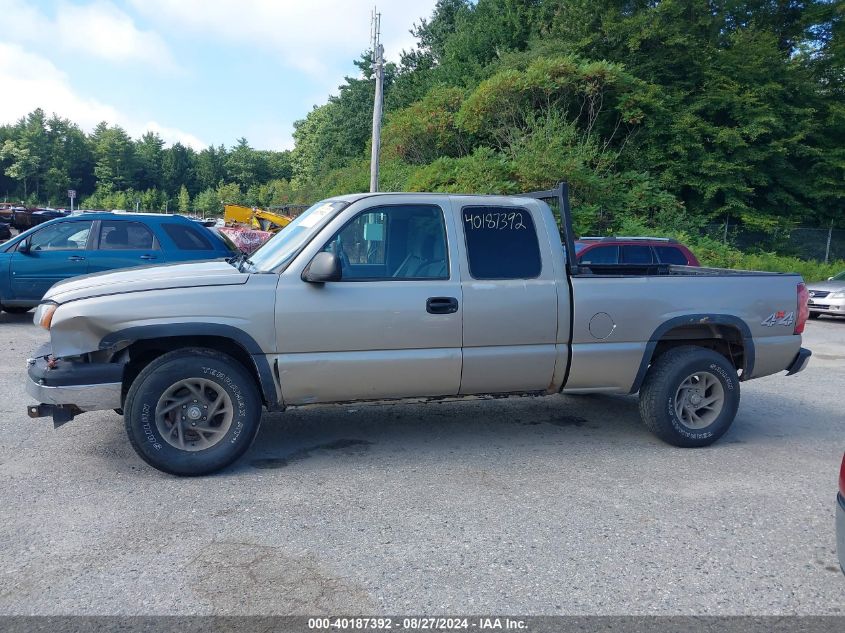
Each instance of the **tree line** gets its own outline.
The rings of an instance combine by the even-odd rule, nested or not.
[[[570,182],[578,233],[619,231],[626,222],[694,230],[706,223],[729,221],[768,231],[785,224],[841,222],[845,188],[845,2],[823,0],[438,0],[432,15],[413,26],[417,46],[387,68],[382,173],[382,189],[506,193],[547,188],[563,177]],[[338,94],[297,123],[292,161],[296,187],[322,194],[366,189],[372,86],[366,55],[359,62],[363,77],[348,79]]]
[[[432,14],[411,28],[417,44],[386,68],[381,189],[505,193],[547,188],[563,177],[570,182],[577,233],[612,232],[631,225],[694,231],[707,223],[724,221],[772,231],[785,225],[841,223],[845,184],[845,3],[833,0],[438,0]],[[373,83],[368,53],[356,61],[360,75],[346,78],[339,92],[296,122],[292,152],[256,152],[243,138],[233,148],[210,147],[198,153],[177,143],[167,149],[153,132],[133,141],[118,127],[101,124],[88,136],[71,123],[37,110],[14,125],[0,127],[0,192],[41,200],[61,200],[67,187],[77,188],[90,206],[127,208],[140,196],[142,209],[177,204],[207,211],[227,201],[266,205],[314,201],[329,195],[367,190]]]
[[[228,202],[264,206],[283,205],[290,201],[291,160],[289,151],[278,152],[254,150],[243,137],[233,147],[211,146],[198,152],[178,142],[168,147],[156,132],[148,132],[134,141],[121,127],[102,122],[88,135],[73,122],[54,115],[48,118],[43,110],[37,109],[12,125],[0,126],[0,193],[6,200],[33,205],[68,206],[67,189],[77,190],[77,205],[83,208],[135,209],[163,211],[214,213],[222,211],[222,204]]]

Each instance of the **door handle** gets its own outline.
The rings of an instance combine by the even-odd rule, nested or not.
[[[86,258],[81,256],[74,255],[68,257],[68,261],[75,262],[81,262],[86,260]]]
[[[427,312],[431,314],[451,314],[457,312],[459,307],[458,300],[452,297],[432,297],[427,300],[426,305]]]
[[[157,256],[153,255],[146,254],[142,255],[140,257],[141,260],[152,260],[157,259]]]

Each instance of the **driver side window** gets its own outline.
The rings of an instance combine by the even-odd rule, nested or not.
[[[87,221],[83,222],[64,222],[45,227],[31,236],[30,241],[30,250],[34,252],[39,251],[74,250],[84,250],[87,245],[92,222]]]
[[[355,216],[327,243],[323,250],[335,253],[341,261],[342,271],[342,281],[449,279],[448,253],[444,218],[442,208],[432,205],[398,205],[374,208]]]

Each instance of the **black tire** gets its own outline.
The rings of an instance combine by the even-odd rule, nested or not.
[[[821,314],[820,312],[814,312],[810,311],[809,314],[809,318],[812,319],[816,319],[820,318]]]
[[[28,312],[32,309],[31,307],[9,306],[3,306],[2,310],[10,314],[24,314]]]
[[[262,412],[262,402],[254,377],[237,361],[223,353],[201,348],[187,348],[168,353],[156,359],[141,371],[129,388],[124,404],[125,426],[132,446],[143,460],[158,470],[179,476],[193,476],[209,474],[224,468],[237,460],[249,448],[257,433]],[[166,417],[157,415],[158,407],[180,382],[200,380],[208,386],[202,389],[204,394],[223,399],[227,396],[231,411],[227,416],[228,424],[226,430],[210,436],[214,444],[206,448],[188,448],[184,450],[173,443],[174,434],[183,446],[187,443],[194,447],[198,444],[189,438],[206,438],[187,426],[193,422],[174,422],[170,438],[166,440],[158,423]],[[175,424],[184,425],[177,432]],[[169,416],[175,415],[172,407]],[[201,424],[198,418],[192,418]]]
[[[650,367],[640,391],[639,406],[641,418],[646,427],[661,440],[678,447],[701,447],[710,445],[721,437],[729,428],[735,417],[740,402],[740,387],[736,370],[724,356],[711,350],[695,346],[682,346],[670,350],[660,356]],[[676,407],[676,397],[683,382],[700,372],[716,379],[721,384],[723,403],[718,416],[705,426],[693,428],[689,426],[679,417]]]

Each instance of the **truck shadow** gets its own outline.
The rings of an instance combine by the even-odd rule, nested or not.
[[[615,455],[622,459],[664,451],[669,455],[689,450],[668,446],[648,432],[640,421],[637,400],[635,396],[610,395],[575,397],[561,395],[544,398],[522,398],[416,404],[320,406],[264,415],[258,436],[244,457],[219,475],[232,476],[245,472],[318,470],[328,465],[342,468],[363,466],[376,467],[398,463],[405,465],[438,463],[450,467],[471,459],[496,460],[518,463],[540,453],[552,459],[590,459],[602,455]],[[803,440],[836,439],[837,429],[822,422],[836,419],[836,411],[811,403],[770,393],[753,393],[741,407],[735,423],[725,436],[704,451],[743,450],[796,444]],[[96,450],[101,458],[135,462],[121,426],[116,426],[105,445]],[[151,472],[139,464],[140,471]]]
[[[651,445],[657,441],[640,425],[636,399],[631,397],[571,398],[564,396],[553,396],[549,398],[524,398],[420,404],[329,406],[293,410],[280,414],[265,414],[256,442],[242,460],[226,471],[232,473],[247,469],[276,469],[293,467],[308,459],[340,455],[356,461],[371,452],[453,454],[461,452],[485,452],[489,448],[506,447],[516,453],[512,459],[519,459],[518,452],[559,443],[572,445],[581,444],[584,450],[600,450],[602,444],[628,442]]]

